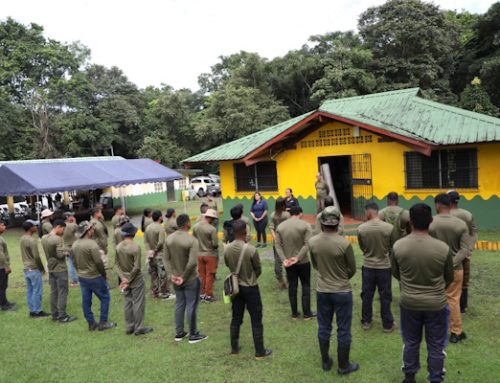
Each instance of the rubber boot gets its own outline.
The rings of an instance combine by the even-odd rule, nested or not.
[[[465,313],[467,311],[468,303],[468,290],[467,288],[463,288],[462,291],[460,299],[460,309],[461,313]]]
[[[341,375],[345,375],[353,372],[359,370],[359,364],[355,363],[351,363],[349,360],[350,352],[350,344],[346,345],[342,345],[338,344],[338,373]]]
[[[252,328],[254,344],[255,348],[255,358],[258,360],[268,356],[272,354],[272,350],[270,349],[265,349],[264,346],[263,331],[263,327],[261,326],[259,327],[254,327]]]
[[[401,382],[404,383],[416,383],[415,376],[415,374],[413,374],[405,373],[405,379]]]
[[[231,352],[232,355],[236,355],[239,353],[240,349],[239,344],[239,340],[240,326],[231,326],[230,329]]]
[[[322,362],[322,369],[325,371],[330,371],[333,365],[333,361],[329,354],[330,343],[329,341],[319,340],[319,345],[321,354]]]

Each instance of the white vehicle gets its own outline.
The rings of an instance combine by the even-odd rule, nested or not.
[[[217,194],[220,193],[220,184],[214,181],[211,177],[205,176],[198,177],[192,178],[189,188],[191,190],[200,197],[204,196],[209,192],[213,192]]]

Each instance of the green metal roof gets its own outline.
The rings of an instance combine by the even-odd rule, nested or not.
[[[419,88],[407,89],[325,101],[317,111],[331,114],[388,131],[403,136],[434,145],[451,145],[471,143],[500,141],[500,119],[427,100],[418,97]],[[279,124],[191,157],[183,161],[188,163],[241,159],[270,140],[316,111],[312,111]]]

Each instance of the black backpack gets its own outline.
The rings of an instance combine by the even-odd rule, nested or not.
[[[234,220],[228,220],[223,223],[223,228],[227,234],[227,242],[230,243],[234,241],[234,225],[233,227]]]

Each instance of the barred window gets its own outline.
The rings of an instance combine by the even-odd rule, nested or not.
[[[163,192],[164,190],[164,183],[160,182],[156,182],[155,184],[154,182],[154,189],[155,193]]]
[[[406,189],[439,189],[462,188],[478,188],[477,148],[468,148],[466,149],[452,149],[433,151],[430,156],[426,156],[420,153],[414,152],[405,152],[405,160]]]
[[[236,186],[236,191],[277,191],[278,189],[277,177],[276,162],[272,161],[260,162],[255,165],[247,167],[244,163],[238,163],[234,165],[235,180]]]

